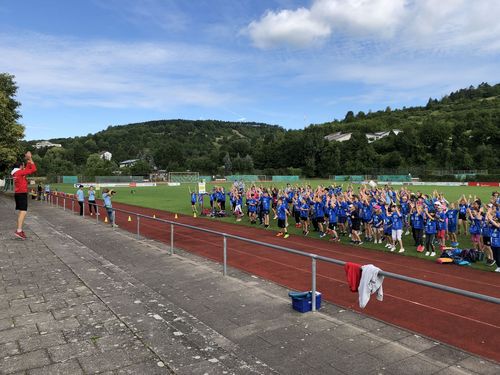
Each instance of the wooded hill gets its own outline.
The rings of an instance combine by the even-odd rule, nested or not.
[[[500,170],[500,84],[492,86],[484,83],[476,87],[472,87],[454,92],[438,100],[430,98],[425,106],[364,113],[348,112],[344,119],[307,127],[302,130],[286,130],[281,127],[255,123],[238,123],[215,121],[164,120],[110,127],[103,131],[82,137],[50,140],[62,144],[63,149],[35,150],[42,174],[54,175],[69,174],[104,174],[117,167],[112,162],[98,166],[107,170],[92,170],[92,165],[96,164],[95,153],[102,151],[111,151],[114,161],[137,159],[142,160],[131,173],[147,173],[152,166],[170,171],[198,171],[204,174],[255,173],[260,174],[299,174],[309,177],[323,177],[335,174],[368,174],[387,171],[395,173],[399,172],[426,173],[421,171],[435,169],[475,170]],[[365,134],[393,129],[402,130],[398,135],[392,133],[385,138],[369,143]],[[352,133],[351,138],[346,142],[327,141],[324,136],[335,132]]]

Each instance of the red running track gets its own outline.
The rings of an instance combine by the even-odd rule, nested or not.
[[[317,267],[317,289],[322,292],[324,299],[339,305],[424,335],[473,353],[500,362],[500,309],[497,305],[397,280],[386,278],[384,284],[384,302],[378,302],[374,295],[365,309],[359,309],[358,294],[349,291],[343,267],[319,261]],[[179,216],[178,222],[214,230],[342,260],[363,264],[373,264],[384,270],[492,296],[500,297],[500,274],[464,268],[453,265],[441,265],[417,258],[376,251],[310,238],[291,236],[287,239],[274,237],[277,232],[222,222],[214,219]],[[310,259],[228,238],[228,265],[254,274],[289,288],[299,290],[309,290],[311,284]],[[174,227],[175,246],[218,262],[222,262],[222,237],[179,227]],[[169,244],[170,240],[170,225],[141,218],[140,235]],[[114,207],[164,219],[174,220],[174,213],[118,203],[114,203]],[[128,223],[128,215],[116,212],[116,222],[124,229],[134,233],[137,229],[137,221],[133,215]]]

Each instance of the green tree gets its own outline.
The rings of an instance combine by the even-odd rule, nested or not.
[[[92,154],[88,156],[85,167],[85,176],[89,178],[93,178],[96,176],[108,176],[112,174],[117,168],[116,164],[112,161],[104,160],[97,154]]]
[[[24,137],[24,127],[17,122],[21,116],[18,110],[20,103],[14,99],[18,90],[14,80],[14,76],[6,73],[0,73],[0,174],[12,165],[16,160],[21,152],[19,141]]]

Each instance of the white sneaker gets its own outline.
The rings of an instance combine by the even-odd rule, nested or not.
[[[394,252],[396,248],[395,246],[391,246],[390,249],[391,252]]]
[[[411,233],[407,230],[405,233],[405,235],[409,235]]]
[[[430,254],[430,253],[428,250],[425,254],[425,256],[429,256]]]
[[[432,257],[433,257],[437,254],[434,252],[433,252],[429,255]]]
[[[500,273],[500,267],[497,267],[494,272],[496,272]]]
[[[384,246],[387,248],[391,247],[392,246],[388,243]]]
[[[399,250],[399,253],[403,253],[405,250],[406,249],[402,248]]]

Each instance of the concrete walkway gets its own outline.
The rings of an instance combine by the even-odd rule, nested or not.
[[[178,250],[176,255],[170,256],[165,245],[144,239],[139,241],[131,235],[37,202],[31,204],[26,230],[28,240],[22,241],[13,237],[15,214],[11,199],[0,196],[0,374],[78,374],[82,373],[133,374],[442,374],[500,374],[500,365],[327,303],[319,313],[299,314],[291,310],[286,289],[231,268],[229,277],[222,277],[220,265]]]

